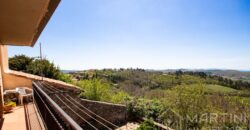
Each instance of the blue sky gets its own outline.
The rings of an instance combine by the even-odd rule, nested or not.
[[[216,68],[227,69],[250,70],[250,0],[62,0],[59,6],[50,21],[41,35],[35,47],[9,47],[9,57],[18,54],[25,54],[31,56],[39,56],[39,42],[42,43],[44,56],[51,60],[62,69],[89,69],[138,67],[148,69],[165,69],[188,68],[192,69],[197,68]]]

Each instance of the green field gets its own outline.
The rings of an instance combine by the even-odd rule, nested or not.
[[[244,101],[248,102],[250,105],[250,97],[244,97],[244,99],[243,97]]]
[[[238,90],[231,88],[219,85],[205,85],[205,87],[206,91],[212,93],[212,92],[227,93],[231,93],[240,92],[240,90]]]

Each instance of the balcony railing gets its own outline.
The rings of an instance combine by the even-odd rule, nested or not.
[[[62,129],[69,130],[82,130],[82,129],[66,112],[60,108],[60,106],[52,100],[48,94],[44,92],[40,85],[35,82],[33,82],[34,100],[35,103],[41,116],[47,130],[58,130]]]

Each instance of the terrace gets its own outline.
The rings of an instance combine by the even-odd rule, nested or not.
[[[59,81],[29,74],[21,72],[10,70],[8,68],[8,64],[6,64],[7,66],[5,66],[6,70],[2,68],[3,69],[2,78],[4,82],[2,82],[3,86],[2,91],[10,90],[15,91],[16,88],[24,86],[29,88],[33,90],[33,102],[26,104],[22,105],[18,105],[11,113],[7,113],[3,114],[3,105],[1,106],[2,120],[1,118],[2,126],[2,130],[10,130],[14,129],[25,130],[25,129],[36,130],[53,129],[51,130],[60,129],[115,129],[134,128],[139,126],[135,124],[131,124],[125,125],[128,122],[127,118],[126,107],[122,105],[118,105],[100,102],[92,101],[81,99],[77,96],[79,93],[79,88],[75,86]],[[0,46],[1,62],[4,63],[8,63],[8,62],[8,58],[2,58],[7,55],[7,46]],[[3,93],[1,93],[1,97],[3,101]]]
[[[23,106],[18,106],[15,108],[14,109],[12,113],[6,113],[4,116],[4,123],[2,127],[3,130],[13,130],[17,129],[24,130],[26,129],[31,130],[45,130],[45,127],[42,121],[42,120],[39,115],[38,111],[35,106],[34,103],[28,103],[30,104],[26,104]]]
[[[125,106],[84,100],[77,97],[77,93],[79,93],[79,89],[75,86],[59,81],[25,73],[11,70],[9,69],[7,45],[16,46],[34,46],[37,40],[60,2],[60,0],[42,0],[44,1],[37,0],[27,1],[19,0],[13,1],[5,0],[1,0],[0,5],[0,120],[1,124],[0,129],[5,130],[37,130],[52,129],[52,130],[63,129],[116,129],[126,124],[126,111]],[[21,88],[23,87],[32,89],[33,101],[23,105],[19,102],[12,112],[4,113],[4,91],[9,90],[14,92],[17,88]]]
[[[106,103],[102,103],[81,99],[75,95],[79,94],[79,90],[75,88],[66,87],[56,83],[51,83],[47,81],[37,81],[33,81],[33,94],[34,102],[26,104],[19,106],[14,109],[12,113],[4,114],[4,121],[2,129],[4,130],[21,129],[38,130],[53,129],[51,130],[60,129],[75,129],[79,130],[83,129],[94,130],[101,129],[105,130],[122,129],[127,129],[128,127],[135,128],[139,125],[129,123],[126,126],[127,121],[127,115],[125,106]],[[101,106],[101,108],[97,106]]]
[[[34,75],[21,72],[15,71],[9,69],[7,45],[18,46],[34,46],[36,42],[61,0],[34,0],[30,1],[18,0],[13,1],[7,0],[1,0],[0,5],[0,123],[1,121],[0,129],[5,130],[53,130],[63,129],[76,130],[86,129],[91,130],[101,129],[106,130],[117,129],[121,130],[128,129],[136,129],[139,124],[129,122],[128,116],[125,106],[101,102],[85,100],[78,97],[77,96],[79,92],[79,87],[59,81]],[[14,90],[21,87],[31,88],[33,100],[32,102],[18,105],[11,113],[4,113],[4,90]]]

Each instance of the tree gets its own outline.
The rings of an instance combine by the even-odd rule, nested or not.
[[[24,55],[15,55],[14,57],[10,58],[9,59],[9,68],[12,70],[20,71],[25,72],[27,72],[28,67],[32,62],[34,59]]]
[[[145,120],[137,129],[138,130],[157,130],[156,126],[154,125],[153,121],[149,120]]]
[[[48,78],[59,79],[60,75],[60,71],[59,67],[56,67],[53,62],[52,64],[49,60],[45,59],[42,59],[44,60],[36,59],[38,60],[34,60],[31,64],[29,64],[27,71],[28,72],[32,74],[43,76]]]
[[[56,67],[53,63],[46,59],[40,60],[41,59],[36,59],[23,55],[15,55],[14,57],[10,58],[9,59],[9,65],[10,69],[18,71],[26,72],[32,74],[47,77],[47,78],[60,79],[61,73],[59,67]]]

